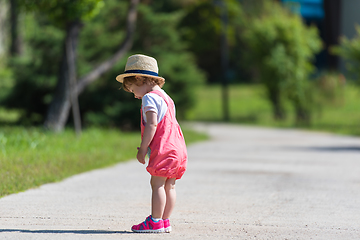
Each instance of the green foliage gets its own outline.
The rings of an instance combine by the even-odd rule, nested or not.
[[[84,25],[80,34],[78,50],[78,75],[82,76],[90,71],[98,64],[112,56],[112,55],[117,49],[125,36],[125,31],[126,17],[128,6],[127,1],[119,1],[109,0],[111,1],[106,1],[106,3],[98,14]]]
[[[78,53],[78,76],[82,76],[88,73],[99,64],[112,56],[119,47],[125,36],[125,31],[126,17],[128,6],[128,1],[113,1],[107,1],[99,14],[87,22],[84,26],[80,34]],[[138,104],[131,99],[131,96],[124,96],[119,90],[119,85],[115,80],[115,76],[119,73],[113,69],[86,88],[79,98],[80,108],[82,115],[84,126],[94,125],[99,126],[121,126],[126,129],[133,128],[131,121],[139,123],[139,110]],[[117,64],[115,68],[119,68],[125,65],[124,59]]]
[[[8,95],[0,103],[7,108],[22,109],[22,115],[19,122],[26,124],[37,124],[42,123],[46,110],[47,104],[50,102],[55,85],[59,67],[61,54],[61,44],[64,36],[63,32],[52,26],[41,16],[35,16],[29,14],[25,16],[26,25],[21,28],[24,34],[23,39],[25,43],[25,53],[21,56],[9,59],[9,64],[14,80],[14,85]]]
[[[177,27],[183,15],[182,10],[170,12],[155,12],[151,5],[141,4],[143,5],[139,5],[138,12],[137,33],[135,38],[134,47],[134,51],[139,51],[140,50],[154,54],[158,54],[167,50],[178,51],[184,51],[186,46],[181,40],[178,31]]]
[[[126,130],[138,128],[140,123],[139,106],[140,103],[134,99],[131,95],[119,90],[120,85],[114,78],[124,69],[126,58],[124,58],[111,70],[89,86],[85,90],[80,96],[79,100],[83,121],[85,126],[93,125],[100,126],[120,126]],[[126,17],[128,6],[128,1],[113,1],[107,1],[99,14],[85,24],[80,35],[78,53],[78,75],[83,76],[103,61],[111,57],[118,49],[125,36],[125,31]]]
[[[186,45],[179,35],[178,27],[184,13],[175,2],[164,1],[167,11],[160,11],[162,1],[158,1],[156,5],[147,5],[143,4],[139,6],[138,21],[132,52],[127,55],[111,70],[87,88],[79,97],[80,109],[85,126],[93,125],[104,126],[120,126],[125,129],[139,128],[140,117],[139,112],[140,102],[130,94],[118,90],[121,86],[115,80],[115,76],[123,72],[128,55],[136,53],[141,53],[153,56],[157,59],[159,64],[160,74],[166,78],[165,90],[172,96],[176,104],[178,116],[183,117],[195,101],[194,87],[204,81],[204,75],[197,67],[193,54],[186,50]],[[5,107],[20,109],[22,114],[21,123],[36,124],[43,123],[48,105],[52,99],[61,61],[63,43],[65,32],[54,25],[51,16],[34,11],[34,13],[27,12],[22,30],[24,32],[25,54],[18,58],[12,59],[11,64],[15,85],[10,94],[2,103]],[[78,46],[77,74],[78,78],[88,73],[95,67],[113,55],[118,49],[125,36],[126,17],[129,4],[128,0],[107,0],[97,15],[85,22],[80,35]],[[68,2],[50,1],[39,4],[48,4],[43,10],[50,9],[53,3],[64,4]]]
[[[335,46],[332,48],[332,52],[340,56],[346,60],[347,61],[346,66],[349,71],[358,82],[359,82],[360,78],[360,25],[355,26],[357,34],[356,35],[353,39],[349,39],[344,36],[340,38],[340,44],[339,46]]]
[[[188,46],[189,50],[195,54],[197,63],[207,74],[207,78],[208,82],[220,82],[223,76],[221,65],[221,35],[224,30],[226,33],[228,44],[229,57],[232,63],[237,61],[239,57],[238,52],[241,46],[237,45],[236,38],[236,32],[243,18],[243,14],[241,6],[238,1],[230,0],[222,1],[200,0],[188,5],[185,9],[185,14],[180,23],[180,30],[182,38],[183,38]],[[235,72],[237,76],[241,75],[239,66],[232,66],[232,71]],[[222,19],[226,22],[226,31]]]
[[[74,21],[83,20],[88,20],[94,16],[99,13],[104,4],[103,0],[23,0],[20,4],[29,10],[33,10],[36,12],[47,15],[51,21],[61,28],[65,28],[67,23]]]
[[[283,106],[283,99],[288,97],[293,103],[299,120],[309,121],[311,104],[307,95],[309,84],[307,81],[310,73],[315,69],[311,62],[315,54],[321,50],[321,43],[316,27],[306,27],[302,22],[299,16],[290,13],[279,6],[278,4],[266,2],[261,18],[252,18],[251,16],[244,26],[244,33],[242,39],[248,49],[247,60],[255,66],[260,80],[264,85],[267,90],[268,97],[273,105],[275,118],[282,119],[286,116]]]
[[[139,5],[137,29],[132,51],[123,59],[108,73],[103,76],[101,81],[97,81],[87,88],[85,92],[80,96],[80,106],[86,125],[101,125],[120,126],[125,129],[139,128],[140,118],[139,110],[141,102],[133,98],[132,94],[117,90],[121,87],[114,77],[124,71],[127,56],[136,53],[146,54],[154,57],[158,60],[159,74],[166,79],[165,89],[175,101],[178,116],[184,116],[195,100],[192,92],[195,86],[204,81],[204,75],[197,68],[192,54],[185,51],[185,46],[178,35],[177,26],[182,16],[182,12],[156,12],[152,5]],[[100,14],[91,20],[85,25],[80,37],[79,60],[79,70],[82,74],[87,72],[103,60],[108,58],[114,53],[125,36],[124,31],[118,31],[124,27],[127,6],[127,2],[108,1]]]
[[[177,110],[177,114],[180,119],[184,117],[189,109],[195,102],[196,95],[192,92],[196,86],[204,82],[204,75],[197,67],[193,55],[185,50],[186,46],[182,41],[178,32],[177,27],[183,15],[182,11],[156,12],[157,8],[152,5],[141,4],[138,9],[138,16],[137,29],[132,50],[128,55],[139,53],[150,55],[157,59],[159,67],[159,74],[167,80],[164,88],[174,100]],[[139,128],[140,118],[139,110],[141,102],[133,98],[132,94],[118,90],[121,85],[114,80],[115,76],[123,72],[127,58],[124,58],[107,74],[99,81],[90,86],[80,98],[81,108],[84,114],[86,124],[117,125],[127,129]],[[86,65],[79,66],[80,70],[92,67],[91,64],[112,54],[116,49],[124,36],[124,33],[117,30],[124,24],[125,6],[114,2],[106,5],[103,12],[89,22],[90,27],[85,26],[84,30],[81,37],[82,46],[78,57],[90,59],[85,61]],[[92,37],[95,36],[105,40],[101,43],[96,43],[97,38]],[[104,44],[99,48],[93,47],[100,44]],[[104,18],[107,23],[104,25]]]
[[[153,56],[158,60],[159,68],[159,74],[166,79],[165,89],[173,99],[176,105],[178,118],[183,119],[186,113],[195,103],[195,99],[194,89],[205,81],[205,76],[198,68],[193,54],[186,50],[186,45],[182,40],[178,30],[178,26],[184,14],[181,10],[174,12],[155,12],[150,5],[142,5],[139,9],[139,30],[135,42],[134,51],[142,51],[146,54]]]
[[[14,79],[12,69],[8,68],[4,60],[0,59],[0,80],[1,78],[0,85],[0,101],[6,97],[9,93],[14,85]]]
[[[195,106],[197,98],[195,92],[198,87],[201,86],[204,81],[204,74],[196,68],[196,63],[193,56],[187,53],[171,54],[165,54],[167,53],[159,55],[159,63],[162,69],[162,75],[166,80],[166,84],[164,85],[164,89],[172,98],[176,105],[177,117],[179,120],[184,119],[189,109]]]

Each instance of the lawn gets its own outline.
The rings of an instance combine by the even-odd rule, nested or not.
[[[129,133],[122,132],[116,129],[108,129],[92,128],[84,130],[81,137],[77,138],[74,132],[70,129],[58,134],[44,131],[40,128],[24,127],[8,127],[2,126],[0,129],[0,197],[39,186],[46,183],[59,181],[67,177],[80,173],[94,169],[106,167],[124,161],[135,158],[137,149],[140,142],[140,133],[136,132]],[[187,129],[183,129],[184,134],[187,144],[197,141],[206,139],[205,135],[191,131]]]
[[[229,102],[230,122],[252,125],[256,125],[273,127],[290,128],[296,127],[294,117],[293,110],[290,104],[286,103],[287,114],[288,116],[285,121],[275,121],[272,116],[272,111],[270,103],[266,99],[264,90],[261,85],[229,85]],[[335,104],[328,104],[322,107],[321,110],[314,111],[312,124],[303,128],[311,130],[332,132],[341,134],[360,135],[360,92],[358,87],[349,84],[344,87],[343,99]],[[193,121],[208,121],[217,122],[223,120],[222,105],[222,90],[220,85],[208,85],[197,90],[198,101],[194,108],[188,114],[187,119]]]

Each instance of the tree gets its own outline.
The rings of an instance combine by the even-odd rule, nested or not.
[[[228,48],[230,65],[233,79],[238,67],[233,67],[234,63],[239,57],[236,51],[237,45],[235,39],[236,29],[239,27],[243,17],[242,9],[239,1],[233,0],[198,0],[193,3],[186,5],[186,9],[185,14],[180,23],[180,33],[188,46],[189,50],[195,54],[196,60],[200,68],[206,72],[208,82],[220,82],[223,77],[222,60],[222,38],[226,37]],[[226,21],[226,31],[224,24],[225,19]]]
[[[49,106],[44,125],[48,129],[55,131],[62,131],[66,123],[70,111],[71,103],[76,107],[77,97],[87,86],[107,71],[131,48],[133,35],[135,30],[136,16],[136,10],[139,0],[131,0],[127,17],[127,31],[124,39],[118,50],[114,55],[91,71],[84,76],[80,78],[76,84],[74,83],[76,66],[77,48],[80,30],[85,20],[97,13],[102,4],[102,0],[69,0],[65,1],[53,0],[44,0],[40,1],[26,0],[24,4],[29,9],[33,9],[41,12],[47,14],[52,21],[66,32],[66,36],[64,40],[63,56],[61,61],[60,72],[57,83],[54,96]],[[73,80],[71,85],[70,79]]]
[[[156,56],[159,66],[160,75],[164,77],[166,81],[164,88],[172,97],[176,105],[177,111],[177,115],[180,119],[184,119],[187,111],[191,106],[195,104],[195,94],[194,89],[205,81],[205,73],[198,68],[195,56],[191,51],[187,50],[187,43],[182,40],[179,28],[180,22],[184,15],[183,9],[175,10],[167,12],[165,11],[160,12],[151,4],[142,4],[139,10],[139,30],[134,43],[134,51],[140,51],[152,56]]]
[[[158,0],[155,2],[139,4],[137,26],[132,49],[127,55],[141,53],[155,57],[159,66],[159,74],[166,79],[164,90],[170,94],[175,102],[177,117],[184,120],[189,109],[195,105],[197,96],[194,91],[205,79],[203,72],[197,66],[193,52],[187,51],[187,45],[181,38],[179,23],[184,15],[184,8],[176,6],[179,1]],[[96,81],[84,91],[79,100],[85,125],[115,126],[127,130],[139,129],[140,116],[138,111],[140,102],[133,98],[132,94],[117,90],[121,85],[113,78],[123,71],[127,59],[122,59],[107,73],[103,76],[101,81]],[[85,72],[93,66],[93,62],[104,58],[113,52],[117,43],[121,40],[124,33],[114,30],[126,22],[117,17],[123,15],[123,8],[114,1],[109,1],[104,10],[89,23],[92,27],[84,27],[81,38],[81,49],[79,49],[80,71]]]
[[[129,94],[119,90],[120,84],[115,80],[115,76],[124,71],[126,57],[122,58],[109,68],[113,63],[107,65],[108,70],[101,75],[101,81],[95,81],[99,75],[91,73],[104,63],[108,63],[120,48],[119,44],[125,41],[127,34],[124,27],[127,23],[129,0],[107,0],[100,13],[86,21],[81,30],[78,40],[76,74],[83,77],[77,79],[77,92],[79,96],[79,103],[82,119],[82,125],[86,126],[95,125],[118,127],[128,130],[139,128],[139,118],[138,109],[140,103]],[[141,53],[153,56],[157,59],[160,69],[160,75],[166,78],[165,90],[171,95],[176,103],[178,118],[184,118],[188,110],[193,107],[197,97],[193,90],[206,79],[203,73],[198,67],[194,55],[187,47],[180,34],[179,23],[184,15],[184,8],[178,5],[179,1],[160,0],[149,4],[143,3],[138,5],[137,29],[132,36],[134,40],[131,49],[128,53],[120,52],[127,55]],[[13,58],[11,68],[14,72],[15,85],[9,97],[0,103],[5,107],[18,109],[21,114],[19,121],[22,124],[43,124],[47,113],[47,109],[53,99],[62,60],[65,31],[53,24],[46,15],[32,12],[27,12],[23,17],[25,23],[20,30],[24,39],[25,52],[21,57]]]
[[[266,89],[268,98],[273,106],[274,119],[285,119],[285,111],[283,101],[286,98],[292,102],[295,110],[297,122],[309,123],[310,119],[310,111],[311,105],[307,96],[308,80],[309,75],[314,69],[312,62],[315,54],[321,50],[321,42],[316,27],[306,27],[302,22],[299,16],[292,14],[284,9],[278,4],[270,2],[265,2],[261,18],[256,18],[250,17],[244,26],[244,31],[242,39],[248,49],[247,56],[248,63],[252,64],[256,68],[260,80]]]

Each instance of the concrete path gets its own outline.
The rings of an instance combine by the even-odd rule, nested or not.
[[[210,133],[212,140],[195,144],[188,147],[189,157],[188,170],[183,179],[177,182],[178,202],[171,219],[174,232],[167,234],[135,234],[130,231],[131,226],[144,220],[150,212],[150,195],[149,176],[142,165],[135,160],[108,168],[77,175],[59,183],[51,184],[0,199],[0,239],[172,239],[340,239],[360,239],[360,138],[290,130],[280,130],[217,124],[192,124],[196,129]]]

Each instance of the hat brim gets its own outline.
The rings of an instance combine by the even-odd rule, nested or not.
[[[149,77],[156,78],[164,80],[166,80],[162,77],[149,75],[148,74],[132,73],[124,73],[126,74],[121,74],[116,77],[116,80],[121,83],[123,83],[123,81],[125,77],[134,76],[140,76]]]

